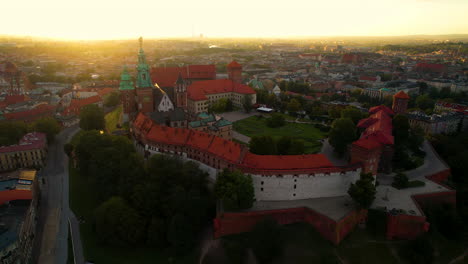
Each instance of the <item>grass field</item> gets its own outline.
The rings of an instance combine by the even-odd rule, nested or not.
[[[105,115],[106,130],[108,133],[112,133],[113,131],[117,129],[117,124],[119,123],[121,114],[122,114],[122,105],[120,105],[113,111]]]
[[[80,232],[83,245],[84,254],[86,260],[102,264],[146,264],[161,263],[182,264],[195,263],[196,256],[196,252],[188,256],[182,257],[168,251],[163,251],[152,248],[142,247],[137,247],[133,248],[129,246],[124,248],[105,246],[99,243],[97,236],[93,229],[93,217],[94,211],[100,202],[97,195],[99,191],[90,184],[74,169],[70,167],[70,206],[76,216],[84,219],[84,223],[80,224]]]
[[[303,139],[306,153],[316,153],[320,151],[322,144],[319,140],[327,136],[327,134],[321,131],[310,124],[287,123],[283,126],[278,128],[271,128],[266,125],[266,118],[260,118],[256,116],[252,116],[248,118],[234,122],[233,127],[235,131],[250,137],[268,135],[273,137],[276,139],[282,136],[289,136],[294,138]]]

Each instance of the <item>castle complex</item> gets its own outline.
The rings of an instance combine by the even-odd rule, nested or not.
[[[171,123],[173,120],[160,121],[157,117],[160,113],[166,113],[180,109],[189,116],[204,112],[209,103],[220,98],[230,98],[234,105],[241,104],[242,96],[249,95],[255,100],[254,94],[245,85],[241,84],[241,67],[236,61],[228,65],[229,79],[223,80],[185,80],[182,73],[178,70],[174,85],[175,106],[170,99],[168,82],[162,88],[158,85],[152,85],[144,55],[140,47],[137,81],[135,87],[128,72],[124,70],[120,87],[125,114],[130,121],[131,132],[137,149],[147,156],[158,153],[176,155],[199,164],[201,168],[208,172],[211,180],[215,181],[218,172],[225,169],[236,169],[252,176],[255,193],[255,203],[253,208],[246,212],[220,212],[214,222],[216,237],[250,230],[255,223],[267,215],[273,217],[281,224],[300,222],[307,222],[314,226],[323,236],[334,243],[339,243],[357,224],[366,220],[366,210],[356,209],[347,194],[349,186],[360,178],[361,172],[372,174],[375,178],[378,172],[390,173],[394,147],[394,138],[392,134],[392,118],[395,113],[405,113],[409,97],[403,91],[394,95],[393,110],[385,106],[372,107],[369,111],[369,117],[360,121],[357,126],[362,130],[360,138],[351,144],[349,164],[345,166],[336,166],[323,154],[287,155],[258,155],[250,152],[247,147],[202,129],[189,129],[184,125]],[[427,231],[427,223],[423,215],[415,220],[409,220],[415,234]],[[390,238],[401,237],[400,230],[399,218],[393,218]],[[444,174],[436,179],[442,181],[446,175]],[[329,209],[338,205],[338,210]],[[208,78],[210,74],[200,74]],[[154,94],[163,94],[157,98]],[[190,76],[189,70],[185,76]]]

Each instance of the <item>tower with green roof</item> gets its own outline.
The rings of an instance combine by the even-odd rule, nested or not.
[[[123,122],[127,122],[129,121],[131,116],[136,112],[135,95],[135,88],[132,79],[131,75],[128,73],[127,68],[125,65],[121,75],[119,90],[121,94],[121,100],[123,107]]]
[[[149,68],[146,59],[142,46],[143,40],[141,36],[139,39],[140,49],[138,55],[137,75],[136,84],[137,107],[138,111],[145,113],[153,112],[154,110],[153,85],[151,79]]]

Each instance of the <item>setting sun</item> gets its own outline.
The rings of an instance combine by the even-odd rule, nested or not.
[[[44,0],[42,1],[18,0],[10,1],[2,6],[3,11],[0,21],[2,28],[0,34],[35,36],[68,39],[110,39],[133,38],[142,35],[149,37],[186,37],[202,35],[210,37],[279,37],[340,35],[345,36],[375,36],[429,34],[459,34],[468,32],[468,23],[466,16],[468,1],[458,0],[381,0],[377,1],[365,0],[354,1],[342,0],[320,1],[294,0],[285,2],[240,0],[236,1],[215,1],[211,0],[189,1],[148,1],[144,0],[128,1],[93,1],[89,0],[77,1]]]

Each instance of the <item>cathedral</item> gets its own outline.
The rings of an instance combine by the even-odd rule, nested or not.
[[[128,122],[134,118],[139,111],[147,115],[154,121],[159,124],[174,127],[187,127],[187,114],[184,108],[186,101],[186,86],[182,79],[178,80],[175,88],[176,98],[176,106],[167,92],[163,89],[159,87],[158,83],[153,84],[150,73],[150,68],[146,60],[146,57],[142,47],[142,38],[139,38],[140,48],[138,55],[137,74],[135,84],[132,80],[132,76],[128,72],[125,66],[121,75],[121,79],[119,89],[121,93],[121,101],[123,105],[123,121]]]
[[[141,112],[148,116],[157,124],[174,127],[188,127],[188,120],[198,120],[199,115],[208,111],[209,105],[223,98],[231,100],[235,107],[242,108],[242,103],[246,98],[250,100],[252,104],[256,104],[256,94],[252,88],[242,83],[242,66],[234,60],[227,67],[229,79],[216,79],[216,70],[215,65],[189,65],[182,67],[158,67],[151,69],[147,62],[142,46],[142,38],[139,38],[140,48],[138,55],[137,74],[135,84],[125,66],[122,73],[120,84],[121,100],[123,105],[124,123],[133,120],[137,113]]]

